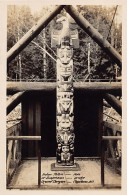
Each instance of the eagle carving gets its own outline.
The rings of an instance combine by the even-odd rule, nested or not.
[[[61,18],[57,19],[56,23],[61,23],[62,25],[62,29],[60,30],[53,29],[51,35],[51,47],[54,48],[59,48],[63,46],[63,45],[66,46],[72,46],[74,48],[79,48],[79,42],[78,33],[77,29],[74,30],[70,29],[70,23],[68,17],[66,17],[62,16]]]

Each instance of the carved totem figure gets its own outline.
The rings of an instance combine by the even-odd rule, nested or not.
[[[74,118],[73,107],[73,48],[78,48],[79,46],[78,32],[75,28],[75,30],[71,30],[69,21],[67,17],[62,17],[56,21],[62,23],[63,26],[61,30],[54,30],[52,33],[51,46],[57,48],[57,112],[56,131],[57,149],[56,154],[57,152],[57,163],[61,165],[69,166],[74,164],[74,140],[75,138],[73,122]]]

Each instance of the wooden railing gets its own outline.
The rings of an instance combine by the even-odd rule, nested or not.
[[[114,166],[113,167],[115,171],[116,171],[118,167],[115,165],[117,164],[116,157],[117,159],[116,152],[116,147],[118,142],[121,144],[121,140],[122,138],[121,136],[122,132],[122,128],[121,124],[115,124],[111,122],[105,121],[103,123],[104,131],[104,135],[106,135],[107,136],[102,136],[101,151],[101,183],[103,187],[104,185],[104,161],[110,162],[109,159],[111,159]],[[117,148],[119,151],[117,151],[120,159],[121,157],[121,148],[119,148],[121,147]]]
[[[41,141],[41,136],[7,136],[7,139],[10,143],[9,152],[7,160],[7,176],[9,172],[10,161],[11,157],[12,146],[14,141],[15,142],[24,140],[28,141],[32,140],[37,141],[38,145],[38,151],[37,149],[38,153],[38,187],[40,187],[41,183],[41,146],[40,139]]]
[[[21,161],[21,142],[19,142],[16,140],[8,140],[7,138],[7,161],[6,165],[7,177],[7,184],[9,183],[16,169],[20,163]],[[18,123],[7,129],[7,136],[19,136],[21,133],[21,123],[22,122]]]
[[[109,140],[109,142],[107,142],[107,149],[105,155],[106,155],[106,159],[109,164],[114,164],[114,169],[118,171],[118,170],[120,171],[118,164],[120,164],[117,162],[120,162],[121,156],[121,141],[113,140]],[[115,124],[112,122],[110,122],[104,121],[104,134],[102,135],[111,136],[121,136],[122,134],[122,127],[120,123]]]
[[[33,140],[37,141],[38,145],[37,148],[38,146],[38,186],[40,186],[41,178],[41,148],[40,144],[41,136],[21,136],[22,123],[20,122],[11,127],[7,129],[7,162],[6,166],[7,178],[7,185],[9,184],[11,179],[17,168],[21,162],[21,146],[22,140]]]
[[[105,142],[108,141],[110,142],[114,140],[120,140],[123,138],[120,136],[102,136],[101,152],[101,185],[104,186],[105,185],[104,174],[104,167],[105,153]]]
[[[14,173],[16,169],[21,161],[21,141],[24,140],[28,141],[31,140],[37,141],[38,145],[38,167],[38,187],[40,187],[41,183],[41,144],[40,139],[41,141],[41,136],[21,136],[21,122],[20,122],[8,129],[7,130],[7,167],[6,165],[7,173],[7,185],[9,182],[11,177]],[[123,138],[120,136],[111,136],[107,135],[109,136],[102,136],[101,149],[101,185],[103,186],[105,185],[104,170],[105,152],[105,148],[106,142],[111,143],[109,144],[111,152],[112,150],[112,142],[115,141],[121,140]],[[117,131],[121,131],[121,127],[117,125],[114,125],[110,123],[106,122],[104,122],[104,126],[107,128],[112,128],[113,134],[115,134],[117,128]],[[113,154],[112,157],[113,159]],[[112,152],[111,153],[112,155]]]

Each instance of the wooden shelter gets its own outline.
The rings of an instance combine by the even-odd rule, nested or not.
[[[35,83],[19,82],[21,83],[7,82],[7,94],[17,94],[12,96],[11,100],[9,100],[7,107],[7,114],[11,112],[21,101],[22,105],[22,123],[19,129],[11,130],[7,135],[8,148],[7,167],[7,178],[9,183],[11,174],[9,169],[11,158],[11,151],[14,147],[13,156],[17,148],[16,143],[20,140],[22,140],[22,147],[19,152],[21,159],[26,159],[36,157],[38,156],[38,186],[40,187],[41,183],[40,179],[41,175],[40,176],[41,157],[55,157],[56,151],[56,83]],[[101,158],[101,180],[102,188],[104,185],[104,140],[121,139],[121,137],[113,135],[108,137],[103,137],[103,99],[105,98],[110,105],[121,115],[121,103],[114,95],[121,95],[121,83],[98,83],[92,82],[90,83],[74,83],[74,109],[75,117],[74,115],[75,143],[75,156],[78,157]],[[55,8],[52,12],[48,14],[43,18],[31,29],[17,43],[9,52],[8,50],[7,59],[8,63],[16,57],[40,32],[64,7],[66,10],[75,20],[104,50],[120,67],[122,62],[120,54],[101,36],[99,32],[93,28],[85,18],[78,13],[73,6],[64,6],[60,5]],[[116,129],[116,125],[112,127]]]

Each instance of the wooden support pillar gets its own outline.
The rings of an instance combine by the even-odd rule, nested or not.
[[[38,188],[40,188],[41,184],[41,141],[38,141]]]
[[[109,147],[111,154],[112,157],[114,161],[114,168],[116,168],[115,155],[115,151],[113,146],[114,144],[113,140],[109,140]],[[108,128],[107,129],[107,134],[108,136],[112,136],[112,135]]]
[[[104,146],[104,140],[102,140],[101,145],[101,185],[104,186],[104,159],[105,155]]]
[[[101,95],[98,101],[98,155],[101,156],[101,146],[103,131],[103,98]]]

